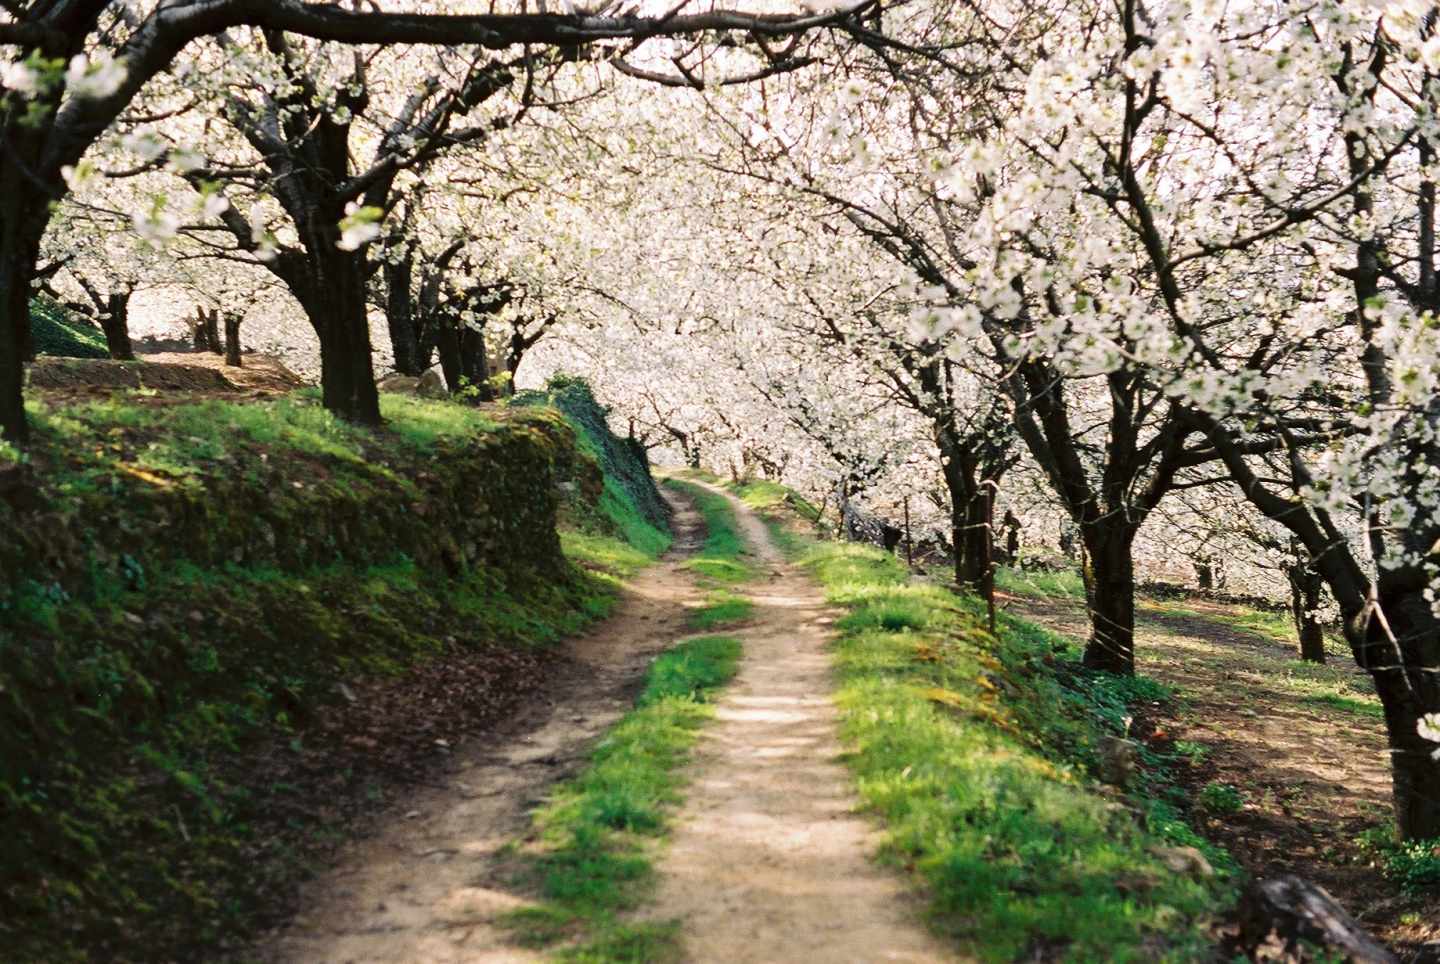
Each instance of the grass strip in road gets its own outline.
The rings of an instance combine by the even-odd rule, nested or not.
[[[844,737],[862,798],[887,824],[886,857],[917,874],[929,893],[932,925],[983,961],[1045,958],[1081,961],[1191,960],[1204,955],[1208,919],[1226,902],[1233,887],[1218,853],[1208,853],[1222,873],[1171,869],[1181,847],[1204,847],[1166,804],[1100,787],[1090,778],[1108,736],[1122,735],[1128,699],[1150,695],[1156,684],[1082,672],[1060,639],[1019,620],[1004,619],[998,639],[985,632],[972,603],[936,585],[912,580],[893,556],[868,546],[819,542],[798,560],[818,578],[831,601],[848,609],[836,647]]]
[[[736,672],[742,644],[732,637],[706,636],[683,642],[654,661],[635,709],[622,718],[597,749],[586,770],[561,788],[535,818],[539,841],[523,855],[524,873],[543,903],[511,913],[504,921],[520,945],[557,948],[558,959],[577,962],[667,961],[678,955],[678,932],[672,923],[625,923],[616,916],[642,904],[655,873],[647,840],[665,834],[671,810],[680,800],[680,768],[685,762],[702,726],[713,714],[712,700]]]
[[[756,568],[745,559],[750,554],[740,530],[733,506],[727,497],[702,486],[672,478],[664,483],[680,492],[695,503],[705,522],[707,535],[698,552],[682,565],[696,574],[707,591],[705,606],[690,613],[690,623],[694,629],[706,631],[734,626],[747,620],[753,611],[753,603],[730,588],[755,578]]]

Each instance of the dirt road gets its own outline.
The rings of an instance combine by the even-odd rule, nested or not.
[[[504,932],[490,923],[497,914],[526,903],[496,883],[499,848],[527,832],[530,812],[551,786],[580,768],[596,740],[629,708],[650,660],[685,635],[686,609],[699,604],[700,595],[682,562],[697,547],[702,525],[692,506],[675,502],[675,543],[666,557],[634,579],[614,617],[570,643],[567,675],[550,690],[547,702],[530,706],[491,741],[462,744],[454,749],[455,764],[436,786],[419,794],[374,836],[349,848],[341,864],[304,887],[300,913],[289,926],[256,951],[261,960],[313,964],[323,962],[380,962],[441,964],[543,960],[542,955],[506,946]]]
[[[661,884],[649,918],[682,920],[687,960],[698,962],[934,962],[954,959],[915,917],[916,901],[896,874],[869,859],[877,847],[875,826],[859,816],[851,777],[839,761],[838,712],[829,698],[834,686],[827,647],[834,618],[814,584],[802,573],[783,563],[762,523],[733,499],[743,532],[769,576],[747,594],[757,603],[752,624],[738,633],[744,644],[741,668],[717,707],[717,719],[704,731],[689,769],[689,790],[660,869]]]
[[[642,917],[680,921],[686,960],[739,962],[933,962],[954,960],[914,915],[919,903],[896,874],[871,862],[877,830],[853,811],[859,803],[843,765],[827,646],[834,617],[809,579],[782,561],[761,521],[737,502],[737,514],[763,575],[745,589],[756,604],[752,619],[728,633],[743,640],[742,666],[697,745],[672,840],[661,848],[658,891]],[[505,888],[500,848],[527,832],[530,812],[556,782],[578,769],[596,740],[627,709],[651,657],[687,636],[686,615],[702,596],[682,562],[698,542],[700,522],[692,508],[678,505],[676,548],[634,581],[616,616],[570,646],[575,672],[553,689],[548,705],[535,707],[489,744],[456,747],[456,764],[439,785],[420,795],[373,837],[351,848],[340,866],[306,886],[300,916],[257,951],[261,960],[292,962],[514,962],[544,959],[536,952],[509,946],[493,919],[526,902]]]

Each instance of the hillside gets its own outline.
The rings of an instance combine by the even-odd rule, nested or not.
[[[444,758],[448,743],[488,725],[544,686],[556,660],[553,642],[609,612],[616,598],[615,574],[631,571],[665,547],[664,518],[643,518],[630,493],[645,494],[643,465],[625,465],[629,488],[616,485],[588,452],[615,447],[601,416],[571,420],[549,405],[478,409],[401,397],[385,398],[386,430],[374,435],[335,421],[307,395],[246,404],[153,397],[154,392],[56,408],[31,403],[38,437],[23,459],[0,450],[0,784],[8,833],[0,844],[0,937],[20,957],[37,960],[186,958],[237,939],[282,911],[295,883],[360,821]]]

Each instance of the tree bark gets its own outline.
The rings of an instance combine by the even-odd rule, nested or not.
[[[1373,679],[1384,709],[1392,765],[1393,795],[1397,828],[1403,840],[1440,839],[1440,761],[1433,757],[1440,745],[1421,739],[1417,728],[1423,715],[1440,712],[1440,674],[1433,669],[1440,665],[1440,624],[1423,594],[1424,582],[1408,586],[1409,579],[1382,573],[1377,592],[1380,612],[1385,616],[1384,624],[1373,615],[1364,629],[1367,645],[1358,653]]]
[[[225,362],[227,366],[236,367],[243,367],[242,350],[240,336],[240,327],[244,317],[236,312],[227,312],[224,317],[225,339]]]
[[[117,360],[134,360],[135,356],[128,329],[128,302],[130,296],[128,292],[111,292],[106,299],[105,307],[100,316],[101,325],[106,338],[108,352],[111,358]]]
[[[466,385],[474,388],[473,401],[486,401],[493,400],[495,392],[489,382],[488,361],[483,332],[468,325],[462,325],[459,334],[459,342],[462,377]]]
[[[1323,627],[1314,613],[1320,604],[1323,583],[1319,574],[1301,561],[1286,565],[1286,573],[1291,593],[1291,615],[1296,629],[1300,655],[1303,660],[1318,663],[1326,662]]]
[[[413,279],[413,255],[407,254],[395,263],[385,262],[384,269],[386,288],[386,314],[396,371],[406,376],[417,377],[429,367],[422,363],[421,350],[412,285]]]
[[[335,244],[338,233],[333,224],[317,218],[321,226],[317,238],[307,239],[302,284],[292,285],[320,342],[322,398],[325,409],[355,424],[374,426],[381,424],[378,392],[374,378],[365,293],[366,275],[363,254],[337,250]]]
[[[216,354],[223,354],[224,350],[221,341],[219,330],[219,309],[211,309],[206,313],[204,322],[206,342],[206,347],[209,352]]]
[[[29,292],[33,262],[27,264],[23,256],[10,250],[10,240],[7,236],[0,251],[0,438],[19,446],[29,440],[29,429],[23,401],[24,363],[30,352]]]
[[[22,446],[29,440],[29,427],[24,408],[24,365],[34,354],[30,316],[30,296],[39,256],[40,239],[49,221],[48,198],[40,198],[39,203],[25,205],[23,198],[35,195],[33,185],[26,181],[17,165],[7,160],[0,166],[0,439]]]
[[[1084,652],[1084,666],[1121,675],[1134,675],[1134,606],[1135,584],[1131,546],[1136,530],[1134,526],[1112,523],[1093,523],[1082,530],[1086,551],[1082,570],[1092,631]]]
[[[987,533],[986,502],[978,474],[976,460],[960,446],[947,426],[940,426],[935,436],[941,453],[942,473],[950,500],[954,572],[955,584],[964,589],[979,590],[985,578],[985,554]]]

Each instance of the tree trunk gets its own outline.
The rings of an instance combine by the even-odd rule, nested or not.
[[[223,354],[224,350],[221,342],[219,330],[219,309],[211,309],[205,316],[204,325],[207,350],[215,354]]]
[[[234,367],[242,367],[242,352],[240,336],[240,327],[244,317],[236,312],[227,312],[224,317],[225,339],[225,364]]]
[[[108,351],[111,358],[117,360],[134,360],[135,357],[128,329],[128,291],[108,294],[105,309],[101,316],[101,325],[106,338]]]
[[[406,376],[417,377],[429,366],[421,363],[419,337],[416,321],[415,301],[412,289],[413,275],[413,255],[408,254],[394,264],[387,261],[384,266],[386,286],[386,314],[396,371]]]
[[[1212,591],[1215,587],[1214,567],[1211,561],[1207,560],[1193,562],[1196,573],[1198,589],[1203,592]]]
[[[952,544],[954,548],[954,576],[958,587],[978,591],[985,577],[985,556],[987,532],[986,503],[977,474],[974,460],[962,452],[947,429],[942,428],[937,434],[937,443],[941,451],[942,473],[949,497],[951,510]]]
[[[24,363],[30,352],[29,298],[33,260],[27,263],[22,254],[11,250],[12,240],[7,236],[0,251],[0,439],[22,446],[29,438],[29,428],[25,414],[23,397]]]
[[[436,346],[447,389],[453,394],[461,387],[462,366],[459,336],[454,326],[442,321],[436,325]]]
[[[368,332],[362,328],[358,332],[353,324],[338,319],[318,331],[321,345],[322,399],[325,408],[345,420],[362,425],[378,426],[381,422],[378,392],[374,380]]]
[[[484,401],[493,400],[494,396],[493,388],[489,383],[488,361],[485,348],[483,333],[467,325],[461,325],[459,335],[459,351],[463,383],[475,390],[472,395],[473,401]]]
[[[33,185],[24,179],[16,164],[7,159],[0,167],[0,233],[0,439],[22,446],[29,440],[29,427],[24,408],[24,365],[34,354],[30,318],[30,296],[39,254],[39,240],[49,220],[47,198],[29,207],[22,200],[28,191],[33,196]]]
[[[337,251],[335,255],[310,256],[310,265],[316,285],[304,291],[300,300],[320,341],[322,397],[325,408],[345,420],[362,425],[378,426],[381,422],[378,391],[374,379],[365,296],[365,281],[362,256]]]
[[[1322,580],[1320,575],[1304,563],[1294,563],[1286,566],[1286,573],[1291,592],[1291,615],[1296,629],[1300,655],[1303,660],[1318,663],[1326,662],[1323,627],[1314,613],[1321,603]]]
[[[1131,545],[1135,531],[1133,527],[1125,525],[1094,523],[1081,530],[1086,550],[1083,571],[1088,610],[1092,629],[1084,654],[1084,666],[1123,675],[1134,675],[1134,572]]]
[[[1374,681],[1383,706],[1392,765],[1393,793],[1397,829],[1404,840],[1440,839],[1440,761],[1432,757],[1440,745],[1420,738],[1417,725],[1426,714],[1440,714],[1440,643],[1440,625],[1419,587],[1387,587],[1387,574],[1382,574],[1378,591],[1379,608],[1388,623],[1388,632],[1376,617],[1362,630],[1347,620],[1347,629],[1364,631],[1365,645],[1356,651]]]
[[[195,318],[192,324],[192,345],[194,352],[208,351],[206,317],[204,308],[197,308]]]

